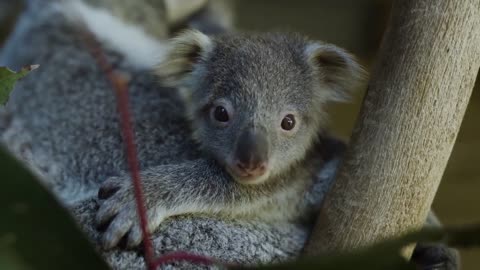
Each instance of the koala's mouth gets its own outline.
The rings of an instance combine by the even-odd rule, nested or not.
[[[234,180],[242,184],[258,184],[263,182],[268,178],[269,174],[268,166],[266,164],[261,168],[255,168],[255,170],[246,170],[238,166],[239,165],[233,166],[227,165],[226,168],[227,170]]]

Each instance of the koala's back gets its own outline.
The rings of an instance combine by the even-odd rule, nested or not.
[[[6,107],[3,123],[0,119],[0,138],[11,150],[24,159],[42,175],[51,187],[61,193],[66,201],[76,200],[95,192],[97,185],[107,177],[119,174],[127,169],[116,107],[114,92],[108,81],[84,46],[78,32],[58,13],[53,12],[44,16],[34,15],[29,11],[21,20],[16,30],[0,57],[0,65],[6,65],[17,69],[23,65],[40,64],[40,68],[32,72],[17,84]],[[158,84],[158,79],[147,70],[136,70],[121,56],[109,50],[108,57],[112,65],[119,70],[127,73],[131,79],[129,88],[131,108],[133,114],[138,152],[142,167],[176,162],[197,157],[196,145],[190,139],[188,126],[183,117],[183,108],[173,89],[161,88]]]

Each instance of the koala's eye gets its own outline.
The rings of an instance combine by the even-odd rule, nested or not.
[[[222,106],[216,106],[214,110],[213,115],[215,119],[216,120],[220,122],[224,122],[224,123],[229,121],[229,116],[228,112],[226,108]]]
[[[296,122],[295,121],[295,117],[291,114],[289,114],[285,116],[282,121],[281,124],[282,129],[287,131],[292,130],[295,126]]]

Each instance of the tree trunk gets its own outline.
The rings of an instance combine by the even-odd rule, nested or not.
[[[480,66],[480,0],[396,0],[393,6],[391,18],[381,46],[378,58],[344,162],[340,168],[337,180],[326,198],[310,241],[305,250],[308,256],[326,252],[347,250],[364,246],[420,228],[425,221],[451,152]]]

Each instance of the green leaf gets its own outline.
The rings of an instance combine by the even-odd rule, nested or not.
[[[34,269],[34,268],[27,266],[23,260],[17,256],[16,255],[15,253],[10,250],[2,249],[0,249],[0,269],[17,270],[27,270]]]
[[[22,68],[19,72],[15,72],[5,67],[0,67],[0,105],[4,105],[8,100],[10,93],[13,89],[15,84],[17,81],[25,76],[31,71],[39,67],[37,66],[39,65],[33,65],[26,67]]]
[[[327,254],[313,258],[303,258],[297,261],[280,264],[255,267],[234,267],[230,269],[248,269],[271,270],[295,269],[304,270],[312,269],[333,270],[364,269],[369,270],[376,269],[381,270],[385,269],[400,270],[417,269],[411,264],[406,262],[400,255],[401,249],[413,243],[419,242],[426,243],[441,243],[451,247],[464,248],[480,247],[480,223],[479,225],[467,226],[456,228],[427,228],[420,231],[409,233],[402,237],[392,240],[388,240],[366,248],[346,253],[334,254]]]
[[[87,269],[110,269],[94,249],[90,243],[77,226],[74,220],[69,213],[43,185],[18,161],[0,147],[1,178],[0,183],[0,256],[0,265],[7,265],[11,267],[2,269],[38,269],[42,270]]]
[[[416,268],[413,264],[406,261],[396,249],[384,249],[370,248],[351,252],[326,254],[316,257],[306,257],[296,261],[270,265],[249,267],[234,267],[230,269],[247,269],[251,270],[255,269],[262,270],[286,270],[290,269],[309,270],[315,270],[319,269],[324,270],[349,270],[353,269],[362,270],[362,269],[369,270],[415,270]]]

